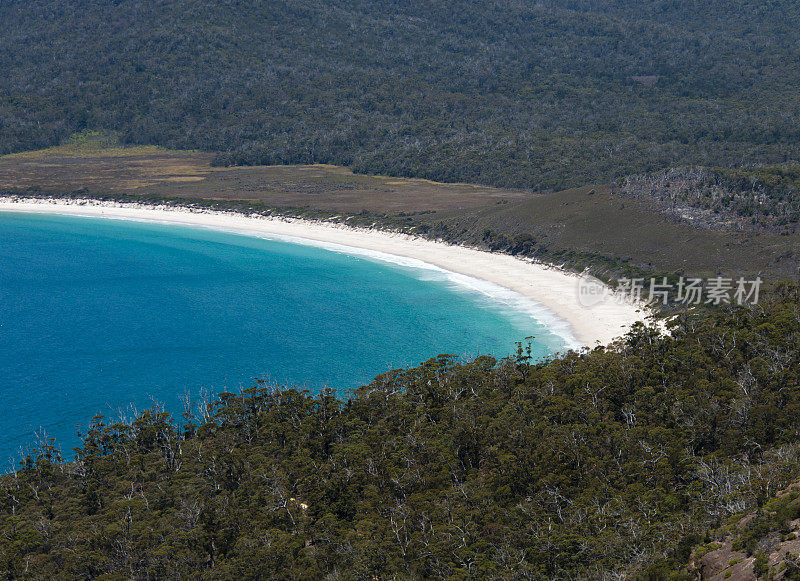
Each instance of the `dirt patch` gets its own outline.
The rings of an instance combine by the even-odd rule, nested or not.
[[[195,182],[204,180],[206,176],[172,176],[163,179],[163,181],[172,182]]]

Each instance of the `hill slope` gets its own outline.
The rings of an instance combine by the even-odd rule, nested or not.
[[[509,0],[464,2],[323,0],[195,2],[3,0],[0,9],[0,154],[51,145],[84,128],[118,130],[125,142],[222,152],[217,163],[337,163],[365,172],[531,188],[582,185],[677,164],[696,163],[722,165],[797,159],[800,68],[800,6],[787,0],[766,4],[740,1],[695,3],[552,0],[534,3]]]
[[[328,391],[316,396],[261,384],[240,394],[222,394],[215,406],[200,405],[176,427],[165,414],[153,409],[128,424],[95,419],[74,462],[62,463],[50,442],[24,460],[20,471],[0,478],[0,573],[38,578],[117,577],[277,578],[483,578],[528,579],[624,578],[624,570],[651,579],[692,579],[686,568],[692,547],[712,539],[703,535],[734,515],[749,512],[799,477],[800,297],[797,286],[782,286],[763,304],[677,320],[671,338],[640,328],[616,346],[543,363],[531,362],[522,345],[517,356],[498,362],[488,356],[464,363],[442,355],[416,368],[386,373],[341,402]]]

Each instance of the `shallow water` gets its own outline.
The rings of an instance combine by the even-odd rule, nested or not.
[[[181,395],[233,391],[250,386],[256,377],[304,386],[314,391],[328,385],[343,394],[389,369],[414,365],[440,353],[473,356],[486,353],[500,357],[513,353],[517,341],[534,334],[534,353],[540,357],[564,348],[566,341],[530,316],[531,307],[511,293],[458,278],[436,269],[417,268],[401,260],[393,265],[363,253],[352,255],[316,247],[191,227],[92,218],[0,212],[0,461],[20,458],[20,451],[35,443],[39,429],[56,438],[66,457],[71,457],[78,429],[99,412],[112,419],[160,402],[176,415],[182,414]]]

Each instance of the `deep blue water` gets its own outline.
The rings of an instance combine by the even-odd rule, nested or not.
[[[99,412],[114,420],[133,405],[140,411],[158,401],[176,415],[182,414],[181,395],[237,391],[259,377],[316,389],[329,385],[343,394],[388,369],[414,365],[440,353],[473,356],[486,353],[502,356],[513,353],[515,342],[534,334],[538,356],[563,348],[565,342],[525,314],[454,283],[443,274],[303,245],[196,228],[103,219],[0,212],[0,473],[9,470],[8,458],[19,459],[19,451],[33,444],[39,429],[56,438],[66,457],[71,457],[78,429]]]

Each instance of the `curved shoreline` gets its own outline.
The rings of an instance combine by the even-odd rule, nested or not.
[[[595,278],[565,271],[552,266],[503,254],[498,254],[386,231],[354,228],[339,224],[278,217],[269,217],[191,208],[100,201],[88,199],[46,199],[0,198],[0,211],[59,214],[156,222],[208,228],[262,237],[272,237],[301,244],[310,244],[341,252],[361,255],[380,260],[404,263],[391,258],[397,257],[419,263],[407,265],[418,267],[430,266],[462,277],[487,282],[525,297],[540,308],[527,309],[530,314],[574,347],[607,344],[624,334],[634,322],[646,320],[647,312],[643,306],[620,301],[608,291],[588,305],[579,300],[579,290],[588,286],[598,287],[600,283]]]

